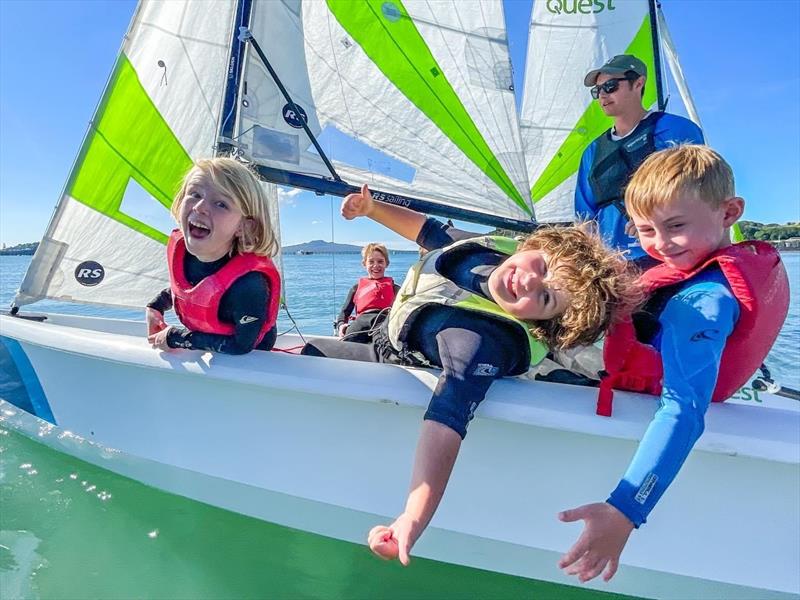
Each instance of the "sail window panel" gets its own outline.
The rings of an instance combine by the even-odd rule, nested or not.
[[[216,0],[205,2],[203,11],[198,11],[191,0],[172,0],[168,2],[144,1],[123,50],[135,68],[139,80],[157,109],[187,152],[194,159],[211,156],[216,142],[218,120],[223,98],[225,77],[221,74],[221,66],[227,63],[235,7],[235,3],[227,0]]]
[[[353,20],[352,7],[358,7],[363,12],[375,4],[305,2],[303,6],[303,22],[307,64],[318,116],[322,123],[333,123],[337,129],[414,168],[417,174],[409,192],[440,202],[450,203],[450,198],[459,198],[463,205],[486,212],[496,210],[498,215],[530,218],[531,211],[517,185],[510,180],[504,164],[505,154],[499,156],[491,149],[449,81],[443,67],[432,66],[433,57],[423,66],[402,57],[416,54],[433,56],[417,30],[407,30],[395,39],[389,55],[381,55],[385,39],[379,36],[380,44],[371,44],[369,37],[387,25],[379,17],[380,11],[356,15],[366,21]],[[350,29],[345,30],[338,19],[343,20]],[[360,45],[367,44],[370,55]],[[512,141],[510,147],[522,149]]]
[[[629,52],[636,40],[643,41],[642,28],[649,16],[648,0],[631,0],[612,4],[613,10],[604,2],[602,10],[586,14],[576,11],[551,11],[546,2],[535,2],[532,13],[526,64],[524,91],[520,120],[529,180],[532,187],[532,195],[539,218],[546,221],[557,221],[573,212],[575,175],[583,149],[609,125],[610,121],[593,102],[582,80],[586,73],[615,55]],[[652,61],[652,46],[647,51]],[[648,63],[647,56],[639,56]]]
[[[286,99],[253,49],[248,44],[239,101],[236,142],[249,158],[263,165],[314,175],[330,176],[329,172],[316,152],[308,152],[310,140],[301,125],[293,107],[289,106]],[[301,20],[302,6],[299,0],[254,3],[251,16],[251,31],[294,102],[301,112],[301,116],[316,137],[322,129],[308,77]]]
[[[389,155],[339,130],[335,126],[327,124],[318,138],[320,144],[324,151],[331,160],[341,164],[346,164],[363,172],[377,174],[409,184],[414,181],[416,174],[416,169],[412,166]],[[316,152],[315,147],[311,146],[306,151]]]
[[[178,226],[167,208],[145,190],[133,179],[129,179],[119,208],[121,212],[135,219],[144,223],[166,235]]]

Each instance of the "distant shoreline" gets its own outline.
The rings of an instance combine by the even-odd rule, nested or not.
[[[361,248],[357,246],[327,242],[317,241],[294,245],[281,248],[283,254],[299,255],[360,254]],[[39,244],[37,241],[32,243],[20,244],[6,248],[0,249],[0,256],[30,256],[34,254]],[[795,237],[787,240],[762,240],[771,244],[780,251],[789,252],[800,252],[800,238]],[[390,250],[391,254],[416,254],[417,250]]]

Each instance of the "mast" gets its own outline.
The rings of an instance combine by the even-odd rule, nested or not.
[[[233,139],[238,110],[237,101],[239,94],[239,88],[244,66],[245,42],[239,40],[237,33],[240,27],[249,27],[250,17],[252,10],[252,0],[237,0],[237,8],[231,32],[231,47],[229,56],[223,103],[220,120],[216,150],[216,155],[229,153],[234,150]]]
[[[660,5],[657,0],[648,0],[654,61],[656,91],[657,95],[657,107],[659,111],[663,111],[666,107],[663,86],[663,71],[661,59],[660,44],[660,37],[658,27],[658,12]]]

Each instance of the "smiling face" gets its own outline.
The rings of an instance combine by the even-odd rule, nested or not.
[[[379,279],[384,277],[387,264],[385,256],[379,250],[373,250],[366,258],[363,264],[364,264],[368,275],[370,279]]]
[[[234,201],[221,193],[206,174],[196,169],[187,179],[179,213],[179,224],[185,240],[187,250],[203,262],[210,262],[220,259],[231,251],[236,236],[241,234],[244,221],[243,213]]]
[[[694,267],[714,252],[731,244],[729,229],[742,214],[744,202],[741,198],[735,197],[725,200],[717,207],[698,198],[696,194],[683,192],[664,205],[653,207],[652,214],[646,217],[632,212],[631,217],[635,225],[642,248],[652,257],[678,270],[687,271]]]
[[[634,81],[620,81],[617,90],[611,93],[601,90],[597,101],[604,113],[608,116],[613,118],[640,111],[642,106],[642,101],[641,90],[645,81],[645,77],[640,77]],[[601,85],[609,80],[621,77],[620,75],[615,75],[604,73],[600,73],[597,78],[596,85]]]
[[[557,278],[554,274],[558,265],[550,265],[547,255],[539,250],[526,250],[512,255],[492,272],[488,281],[489,290],[495,302],[506,312],[517,319],[529,321],[549,320],[565,312],[570,301],[570,293],[560,286]]]

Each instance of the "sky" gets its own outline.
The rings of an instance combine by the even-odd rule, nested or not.
[[[8,245],[36,241],[42,237],[109,74],[136,4],[134,0],[0,0],[0,242]],[[737,192],[747,200],[746,219],[764,222],[800,221],[800,0],[662,0],[662,7],[703,124],[706,139],[731,163],[737,178]],[[284,245],[319,239],[358,244],[381,240],[396,248],[411,247],[379,225],[362,218],[348,223],[338,215],[339,199],[285,189],[281,193],[281,226]],[[521,92],[531,2],[524,0],[504,0],[516,90]],[[673,112],[685,114],[679,104]]]

